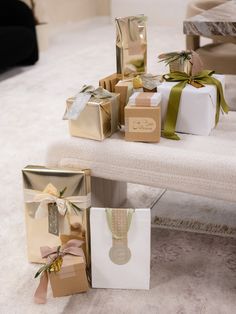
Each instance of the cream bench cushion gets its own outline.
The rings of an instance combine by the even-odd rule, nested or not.
[[[72,138],[65,134],[65,137],[52,143],[48,148],[47,155],[47,166],[72,167],[86,167],[92,169],[92,175],[99,178],[136,183],[160,188],[164,188],[231,201],[236,201],[236,112],[230,112],[229,114],[222,117],[216,129],[213,130],[210,136],[198,136],[181,134],[181,141],[173,141],[164,139],[158,144],[130,142],[126,142],[123,138],[123,134],[119,132],[114,134],[112,138],[107,139],[102,142],[79,138]]]

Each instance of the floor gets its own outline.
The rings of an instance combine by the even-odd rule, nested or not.
[[[47,305],[41,306],[33,304],[32,296],[38,282],[32,278],[37,267],[28,263],[26,257],[21,170],[27,164],[43,164],[47,143],[68,131],[66,122],[61,119],[65,108],[65,99],[69,96],[74,95],[84,83],[97,84],[99,79],[115,71],[114,27],[101,19],[95,21],[68,25],[51,39],[49,50],[42,54],[40,61],[33,67],[15,69],[0,75],[0,145],[1,149],[0,160],[1,179],[0,192],[1,197],[0,214],[0,237],[2,245],[0,275],[1,280],[0,295],[0,314],[63,313],[118,313],[131,314],[135,313],[186,314],[192,313],[213,314],[230,314],[236,312],[236,246],[235,239],[169,230],[153,229],[152,238],[151,291],[142,291],[90,290],[89,294],[53,299],[50,292]],[[235,220],[234,211],[234,204],[226,204],[205,199],[198,201],[190,196],[166,194],[159,208],[163,216],[165,212],[171,216],[177,208],[181,209],[181,198],[186,200],[181,218],[194,206],[198,218],[221,221],[221,217],[229,217],[223,221],[232,225]],[[180,29],[154,26],[149,28],[149,72],[165,72],[161,64],[157,64],[157,55],[163,51],[180,50],[184,48],[184,38]],[[152,198],[155,191],[145,191],[141,188],[131,187],[130,198],[134,197],[137,188],[147,201]],[[230,80],[228,96],[232,102],[235,96],[232,90],[232,80]],[[228,210],[224,216],[219,212],[222,208]],[[172,200],[176,197],[176,205]]]

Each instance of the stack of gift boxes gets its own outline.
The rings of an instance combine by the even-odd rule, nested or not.
[[[87,291],[89,287],[102,288],[148,289],[150,274],[150,209],[91,208],[90,170],[52,169],[36,166],[27,166],[23,170],[28,256],[29,262],[44,263],[34,277],[40,277],[40,282],[35,294],[35,303],[46,303],[48,281],[51,285],[53,296],[62,296]],[[204,70],[197,53],[186,51],[169,53],[159,56],[170,68],[169,74],[161,75],[147,74],[146,16],[141,15],[116,19],[117,37],[116,43],[117,61],[117,73],[110,75],[99,81],[99,87],[84,85],[76,96],[67,99],[64,119],[69,120],[70,135],[101,141],[118,131],[128,141],[134,141],[158,143],[162,137],[171,140],[181,139],[175,132],[202,135],[208,135],[219,121],[221,111],[228,112],[224,97],[224,75],[214,75],[213,71]]]

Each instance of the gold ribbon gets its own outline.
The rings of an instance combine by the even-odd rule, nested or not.
[[[228,114],[229,109],[224,97],[223,90],[222,86],[220,81],[213,77],[214,71],[204,70],[195,76],[191,76],[186,73],[182,72],[172,72],[168,74],[163,75],[163,79],[168,82],[179,82],[174,86],[172,87],[169,98],[166,117],[162,134],[163,137],[174,140],[180,140],[179,136],[175,133],[175,129],[178,115],[179,107],[182,91],[188,83],[196,88],[205,86],[204,84],[216,86],[217,92],[217,100],[215,120],[215,126],[219,122],[220,110]]]

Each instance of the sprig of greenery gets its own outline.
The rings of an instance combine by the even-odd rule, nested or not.
[[[172,52],[164,54],[159,55],[158,58],[161,59],[159,62],[165,62],[165,65],[169,65],[171,63],[175,61],[180,60],[183,62],[186,60],[190,60],[191,58],[191,52],[189,51],[182,51],[180,52]]]

